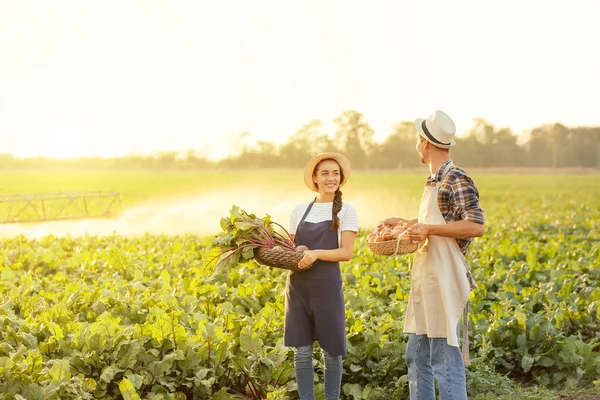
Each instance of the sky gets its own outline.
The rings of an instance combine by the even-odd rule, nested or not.
[[[105,157],[191,150],[215,160],[235,152],[235,137],[248,130],[251,139],[282,143],[309,120],[320,119],[333,134],[332,120],[346,110],[358,110],[375,130],[377,141],[387,137],[395,123],[427,116],[439,108],[454,118],[460,135],[470,129],[473,118],[483,118],[495,125],[520,133],[541,124],[559,122],[569,125],[600,125],[600,3],[594,0],[442,1],[316,0],[127,1],[0,1],[0,154],[65,158],[85,156]]]

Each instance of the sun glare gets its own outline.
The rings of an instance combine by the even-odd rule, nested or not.
[[[33,71],[14,83],[4,101],[6,112],[2,123],[16,145],[12,153],[18,157],[78,158],[88,156],[113,156],[123,153],[122,145],[133,147],[132,143],[140,143],[140,138],[147,137],[149,130],[142,99],[132,82],[125,76],[107,66],[99,65],[73,65],[53,65]]]
[[[51,158],[62,159],[76,158],[88,155],[94,154],[94,149],[86,146],[83,132],[75,127],[66,125],[59,128],[53,133],[47,142],[43,156]]]

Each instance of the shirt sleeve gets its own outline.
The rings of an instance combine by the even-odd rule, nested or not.
[[[301,218],[300,211],[301,206],[296,206],[293,210],[290,216],[289,229],[289,233],[293,235],[295,235],[297,228]]]
[[[463,174],[459,174],[450,185],[455,206],[456,214],[460,215],[462,220],[471,221],[483,225],[485,220],[484,214],[479,202],[479,193],[474,183],[471,178]]]
[[[345,204],[345,209],[343,214],[340,218],[340,231],[351,231],[358,232],[358,216],[356,211],[354,207],[348,204]]]

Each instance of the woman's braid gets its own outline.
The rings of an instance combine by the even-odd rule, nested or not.
[[[336,231],[338,230],[340,225],[340,221],[338,215],[342,207],[342,193],[339,188],[338,188],[335,193],[332,210],[332,223],[330,229],[330,231]]]

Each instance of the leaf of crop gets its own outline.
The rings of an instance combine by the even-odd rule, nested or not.
[[[133,386],[136,390],[140,388],[142,386],[143,382],[143,376],[142,376],[138,374],[127,374],[125,379],[129,380],[132,384]]]
[[[215,273],[218,274],[224,271],[227,271],[235,267],[239,263],[240,253],[242,252],[232,252],[224,254],[217,264],[215,269]]]
[[[122,369],[117,366],[116,364],[112,364],[104,369],[101,375],[100,380],[105,382],[108,383],[112,381],[117,373],[122,372]]]
[[[58,339],[62,339],[64,338],[64,334],[62,328],[58,324],[54,322],[50,322],[48,327],[53,336],[57,338]]]
[[[242,221],[239,222],[236,222],[235,225],[236,229],[240,230],[241,231],[248,231],[256,228],[258,226],[254,223]]]
[[[275,369],[276,367],[276,366],[272,360],[267,357],[261,357],[260,360],[260,362],[267,366],[271,369]]]
[[[526,373],[530,370],[534,363],[534,358],[528,355],[524,355],[521,361],[521,366]]]
[[[170,365],[161,361],[154,361],[149,364],[147,368],[148,372],[153,376],[158,377],[162,377],[162,376],[166,374],[164,373],[170,369]]]
[[[130,369],[134,368],[135,364],[136,364],[138,359],[138,355],[144,351],[142,344],[138,341],[131,340],[123,343],[119,348],[118,353],[117,364],[121,367],[125,369],[129,368]]]
[[[353,384],[347,383],[342,386],[344,387],[343,388],[344,394],[351,396],[356,400],[360,400],[363,399],[363,391],[360,385],[360,384],[355,383]]]
[[[250,260],[254,258],[254,247],[247,247],[242,250],[242,255],[241,253],[242,258],[246,261]]]
[[[265,226],[270,226],[272,223],[272,219],[270,215],[269,214],[265,214],[265,217],[262,218],[262,221]]]
[[[242,351],[257,352],[262,346],[261,340],[256,332],[253,332],[251,326],[245,326],[240,333],[240,347]]]
[[[528,251],[526,258],[529,265],[531,269],[535,269],[537,265],[537,247],[531,246]]]
[[[351,371],[353,372],[357,372],[362,370],[363,368],[364,367],[355,364],[351,364],[350,367]]]
[[[522,355],[527,353],[527,343],[526,334],[524,333],[522,333],[517,336],[517,346]]]
[[[243,220],[244,218],[241,211],[239,207],[235,205],[233,205],[230,211],[230,218],[233,223],[234,223],[239,220]]]
[[[49,371],[50,376],[54,381],[67,380],[71,378],[70,367],[69,360],[65,359],[57,360],[53,361],[53,364]]]
[[[373,388],[371,384],[368,384],[364,387],[363,392],[363,398],[366,399],[370,399],[371,397],[370,395],[373,390]]]
[[[219,391],[211,396],[211,400],[229,400],[236,399],[228,392],[227,388],[221,388]]]
[[[217,236],[213,239],[212,244],[214,246],[224,247],[227,246],[231,246],[235,239],[235,236],[232,234],[226,234],[222,233]]]
[[[226,358],[227,356],[227,351],[229,347],[229,342],[225,341],[218,343],[218,345],[215,354],[214,362],[215,366],[221,365]]]
[[[550,367],[556,364],[556,360],[553,359],[545,356],[541,358],[540,359],[537,363],[539,365],[545,367]]]
[[[119,390],[120,390],[124,400],[141,400],[140,396],[137,393],[131,381],[130,381],[126,378],[124,378],[119,385]]]

